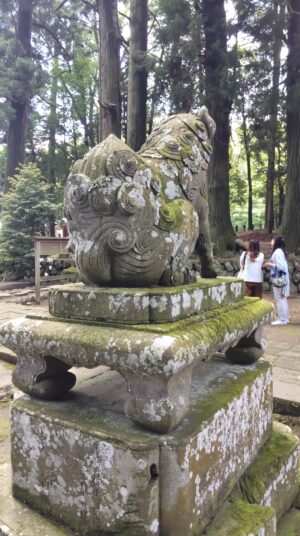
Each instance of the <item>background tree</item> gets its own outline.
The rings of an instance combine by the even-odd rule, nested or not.
[[[130,38],[129,55],[128,78],[127,118],[127,143],[133,150],[138,150],[144,142],[146,137],[146,128],[147,110],[146,106],[147,98],[147,79],[148,75],[147,68],[147,34],[148,12],[148,0],[131,0],[130,9]]]
[[[282,227],[282,231],[287,241],[289,251],[300,253],[300,0],[290,0],[289,5],[288,48],[287,71],[287,177],[286,194],[283,217]]]
[[[33,0],[19,0],[17,25],[15,39],[11,38],[7,52],[13,52],[16,60],[9,66],[11,86],[10,91],[6,96],[9,101],[11,112],[7,135],[7,149],[5,181],[4,186],[4,191],[7,191],[9,187],[9,177],[13,176],[18,165],[24,162],[27,125],[27,119],[28,107],[30,96],[30,87],[33,76],[33,65],[31,59],[31,42],[32,16],[34,5]]]
[[[120,82],[120,45],[121,39],[118,21],[117,0],[98,0],[99,16],[100,46],[99,52],[100,86],[100,139],[102,140],[112,133],[119,137],[121,134],[121,105]]]
[[[203,0],[203,15],[205,38],[205,73],[206,95],[205,103],[216,123],[216,132],[213,144],[214,150],[209,169],[208,181],[209,185],[209,199],[210,219],[212,231],[212,240],[215,245],[215,250],[220,253],[233,247],[235,237],[230,217],[229,196],[229,154],[230,132],[230,116],[233,100],[232,88],[229,78],[229,69],[230,61],[227,49],[227,27],[224,0]]]

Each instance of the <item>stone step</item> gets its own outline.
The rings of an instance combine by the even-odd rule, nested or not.
[[[250,534],[254,536],[262,534],[266,536],[272,535],[283,536],[300,536],[300,515],[294,512],[292,516],[286,515],[279,526],[281,532],[276,532],[276,519],[279,520],[285,512],[289,510],[295,501],[299,490],[298,473],[298,440],[290,431],[288,427],[275,421],[273,425],[273,431],[271,436],[261,449],[259,454],[245,472],[230,495],[228,500],[224,503],[214,519],[202,534],[208,536],[231,536],[239,534],[246,536]],[[291,532],[288,527],[294,527],[299,532]],[[263,528],[265,532],[260,532]]]
[[[264,507],[250,504],[238,499],[231,502],[226,502],[221,508],[215,519],[203,533],[203,536],[276,536],[276,514],[273,508],[269,507]],[[286,533],[284,536],[291,536]]]
[[[300,536],[300,510],[295,508],[294,508],[284,516],[278,525],[277,536]]]
[[[299,490],[298,473],[299,444],[298,439],[291,433],[290,428],[274,420],[272,434],[269,440],[264,445],[255,461],[249,467],[244,474],[233,492],[233,495],[243,500],[252,504],[258,504],[262,506],[271,506],[276,510],[277,521],[294,504]]]

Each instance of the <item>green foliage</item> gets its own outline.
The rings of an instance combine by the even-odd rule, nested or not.
[[[164,110],[166,104],[171,113],[178,113],[184,111],[190,111],[193,106],[198,106],[203,74],[201,55],[203,48],[203,38],[201,26],[202,19],[200,2],[191,2],[187,0],[158,0],[156,7],[157,24],[154,31],[155,48],[160,59],[155,68],[155,95],[158,110],[163,103]]]
[[[33,236],[39,234],[45,234],[45,224],[47,217],[54,213],[55,208],[49,193],[49,188],[46,184],[38,168],[35,164],[31,163],[20,167],[18,172],[11,180],[11,187],[9,191],[3,195],[2,202],[3,206],[2,215],[2,227],[0,237],[0,267],[5,276],[10,277],[19,278],[32,271],[34,264],[33,254],[32,250],[33,246]]]

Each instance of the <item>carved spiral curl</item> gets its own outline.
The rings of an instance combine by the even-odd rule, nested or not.
[[[115,211],[117,207],[117,191],[121,184],[120,179],[116,179],[112,177],[102,177],[95,181],[90,188],[89,197],[91,206],[95,212],[99,213],[102,215],[112,215]]]
[[[180,129],[177,134],[179,141],[180,142],[184,145],[187,146],[191,146],[198,142],[194,134],[190,130],[184,129]]]
[[[68,181],[66,188],[66,196],[68,201],[72,208],[77,209],[81,209],[88,205],[88,201],[89,183],[85,176],[81,174],[73,175],[68,179]]]
[[[132,184],[124,183],[119,190],[117,198],[118,200],[118,204],[123,211],[131,215],[135,213],[144,208],[146,203],[143,195],[144,191],[142,186],[138,184],[130,183]]]
[[[166,158],[174,160],[181,160],[181,148],[179,143],[176,138],[172,137],[169,137],[159,146],[158,151],[164,158]]]
[[[150,228],[145,228],[147,229],[144,229],[140,232],[136,241],[134,249],[140,254],[143,255],[146,253],[154,252],[157,248],[157,246],[158,232]]]
[[[125,253],[133,247],[135,240],[135,235],[129,227],[119,221],[116,225],[117,226],[109,231],[107,239],[107,243],[111,250],[118,253]]]
[[[129,151],[123,150],[113,152],[108,158],[106,163],[106,167],[108,174],[117,178],[122,179],[126,179],[126,177],[132,177],[137,170],[140,161],[136,158],[135,154]]]

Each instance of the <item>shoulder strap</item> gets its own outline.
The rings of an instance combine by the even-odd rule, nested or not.
[[[245,267],[246,260],[246,256],[247,252],[245,251],[244,251],[244,255],[242,263],[243,267],[244,270]]]

